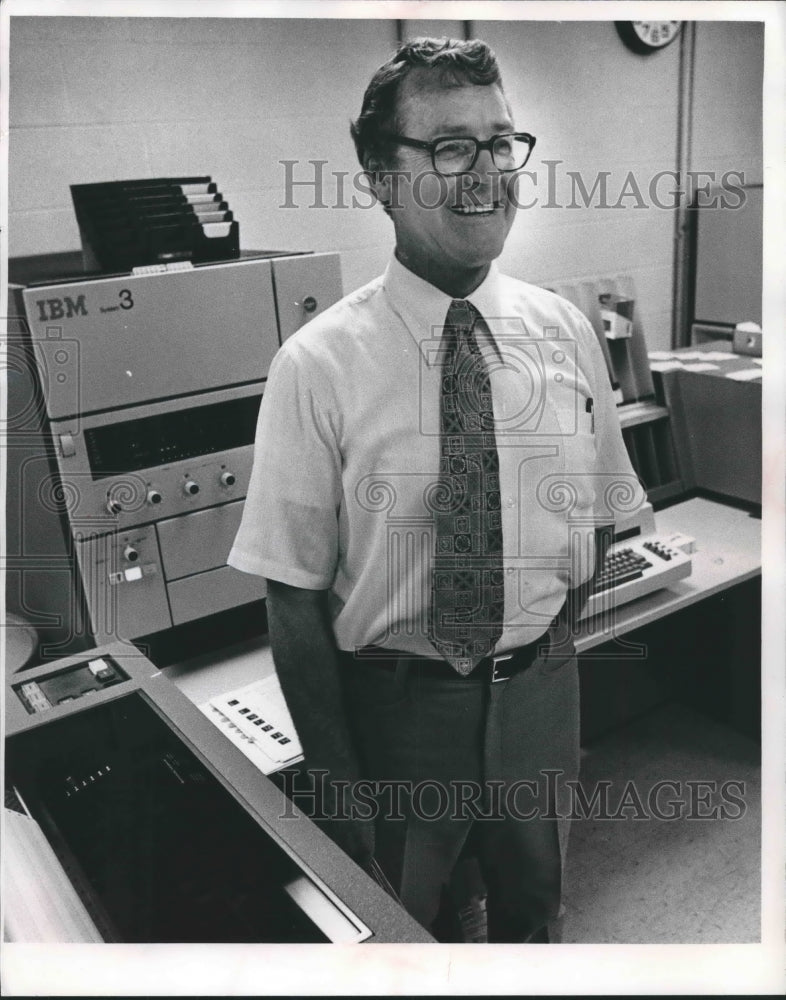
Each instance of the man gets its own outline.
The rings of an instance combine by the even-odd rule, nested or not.
[[[495,265],[515,216],[515,179],[533,148],[535,138],[516,129],[493,53],[483,42],[423,39],[404,45],[373,77],[352,131],[360,161],[395,229],[396,250],[385,274],[328,310],[287,341],[272,365],[259,417],[255,462],[242,524],[229,560],[232,566],[267,577],[269,626],[275,664],[311,770],[327,770],[328,782],[316,782],[332,836],[361,864],[377,861],[416,920],[432,928],[451,874],[463,851],[477,855],[488,891],[489,938],[498,941],[544,940],[544,928],[558,917],[565,842],[554,783],[578,777],[578,677],[571,631],[603,551],[603,529],[615,520],[610,495],[627,491],[625,510],[634,510],[644,499],[624,448],[602,353],[587,320],[570,304],[545,291],[499,275]],[[373,779],[380,814],[347,809],[340,791],[361,779]]]

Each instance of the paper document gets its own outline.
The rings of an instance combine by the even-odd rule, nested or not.
[[[727,378],[739,381],[750,381],[757,380],[762,378],[762,371],[758,368],[728,372],[726,375]]]
[[[718,370],[720,365],[704,362],[697,362],[685,365],[684,367],[686,371],[700,372],[714,370]]]
[[[664,372],[683,369],[684,365],[680,361],[672,360],[670,361],[659,361],[651,362],[650,367],[651,371]]]
[[[248,686],[214,697],[198,707],[263,773],[268,774],[302,757],[302,748],[280,687],[277,676],[274,674]]]
[[[4,808],[4,937],[6,941],[37,944],[50,943],[57,944],[103,942],[102,936],[40,826],[32,816]]]
[[[703,358],[708,361],[715,361],[734,360],[739,356],[733,353],[719,351],[709,351],[703,353]]]

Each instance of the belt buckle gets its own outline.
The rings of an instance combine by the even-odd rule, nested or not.
[[[497,668],[499,664],[509,661],[513,659],[513,653],[508,653],[495,656],[492,659],[491,683],[494,684],[509,679],[509,676],[497,676]]]

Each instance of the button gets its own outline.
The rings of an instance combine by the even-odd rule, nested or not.
[[[59,443],[62,457],[73,457],[76,453],[75,445],[71,434],[66,433],[59,435]]]

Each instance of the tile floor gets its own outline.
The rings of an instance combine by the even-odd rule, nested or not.
[[[600,781],[609,781],[609,813],[616,812],[628,782],[632,780],[647,812],[647,797],[655,783],[666,780],[681,782],[680,795],[666,787],[659,796],[664,812],[670,798],[683,804],[681,817],[673,820],[633,819],[635,805],[620,811],[626,818],[614,820],[594,818],[575,820],[571,828],[564,896],[566,907],[563,935],[564,943],[742,943],[760,940],[760,747],[734,731],[681,705],[669,704],[588,746],[583,750],[582,785],[588,795]],[[732,788],[727,791],[744,800],[744,810],[729,801],[727,808],[740,818],[687,818],[690,791],[687,781],[717,782],[717,787],[730,780],[744,782],[744,793]],[[723,803],[717,793],[696,807],[702,814]]]

